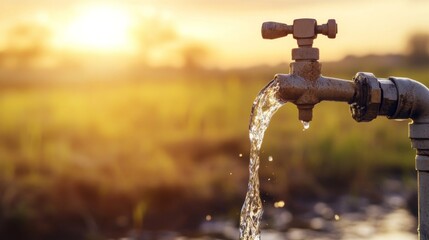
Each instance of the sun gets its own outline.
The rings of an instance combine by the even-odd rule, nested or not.
[[[105,6],[93,6],[82,9],[64,30],[64,41],[68,47],[87,50],[112,51],[118,51],[126,49],[130,46],[131,42],[130,37],[130,30],[132,22],[130,15],[125,9],[112,6]]]

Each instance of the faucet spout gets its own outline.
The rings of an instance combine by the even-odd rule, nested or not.
[[[355,92],[355,83],[352,81],[335,78],[320,76],[314,80],[307,79],[295,74],[278,74],[274,77],[279,83],[279,91],[277,97],[283,101],[288,101],[297,105],[299,112],[299,120],[309,122],[312,120],[312,110],[314,105],[322,101],[338,101],[350,103],[354,100]]]

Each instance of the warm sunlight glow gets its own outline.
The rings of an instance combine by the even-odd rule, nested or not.
[[[130,42],[130,36],[131,19],[125,10],[126,9],[116,8],[112,6],[95,6],[93,7],[87,8],[80,12],[66,29],[64,42],[66,42],[69,47],[76,48],[82,48],[90,50],[112,51],[128,49]]]

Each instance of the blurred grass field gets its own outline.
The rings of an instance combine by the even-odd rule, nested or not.
[[[90,1],[84,0],[62,1],[27,1],[23,4],[1,0],[0,26],[0,239],[71,240],[127,239],[172,240],[177,236],[210,238],[202,228],[207,223],[219,229],[229,225],[229,234],[211,233],[210,237],[236,239],[239,216],[247,188],[249,152],[248,127],[251,106],[258,92],[278,73],[288,73],[289,50],[297,46],[292,37],[269,42],[260,38],[260,24],[265,21],[278,21],[291,24],[293,19],[305,17],[315,18],[321,24],[334,17],[339,25],[338,38],[334,41],[321,36],[313,45],[320,49],[324,75],[351,80],[357,71],[373,72],[377,77],[400,76],[412,78],[429,86],[429,41],[427,15],[429,4],[424,1],[365,1],[360,3],[332,1],[231,1],[220,2],[194,0],[124,1]],[[321,203],[333,211],[348,199],[364,199],[381,210],[386,196],[383,179],[390,179],[397,184],[404,207],[416,187],[413,150],[407,135],[407,121],[400,122],[379,118],[369,123],[356,123],[351,117],[347,103],[322,102],[315,107],[310,129],[304,132],[295,105],[285,104],[273,118],[262,147],[260,173],[262,198],[267,210],[265,216],[268,230],[288,231],[292,228],[309,229],[312,225],[299,218],[308,216],[306,211]],[[282,211],[296,220],[277,224],[276,210]],[[284,201],[284,209],[275,209],[272,203]],[[386,210],[373,213],[380,219],[388,215]],[[417,208],[415,199],[411,199],[411,208]],[[401,16],[400,21],[392,21],[392,16]],[[373,220],[375,227],[384,232]],[[219,227],[218,222],[228,223]]]
[[[194,231],[207,214],[236,220],[247,187],[249,146],[247,129],[251,105],[258,92],[270,79],[276,71],[288,70],[268,67],[266,71],[244,70],[218,73],[202,72],[155,81],[142,79],[138,81],[124,80],[49,84],[25,87],[3,87],[0,91],[0,233],[27,240],[30,235],[34,239],[58,238],[65,239],[96,239],[123,235],[133,229],[138,231],[144,229]],[[380,180],[387,176],[402,178],[411,188],[415,187],[414,172],[414,154],[407,136],[407,121],[400,122],[379,118],[369,123],[357,123],[351,118],[347,104],[324,102],[315,107],[313,121],[309,130],[302,132],[295,105],[287,104],[278,111],[267,131],[262,150],[262,164],[260,172],[263,196],[268,202],[280,200],[291,201],[297,197],[328,198],[344,193],[368,196],[377,202]],[[372,69],[377,77],[384,77],[387,70],[390,75],[411,77],[429,85],[429,71],[421,68]],[[351,79],[353,69],[334,70],[328,65],[326,75]],[[267,160],[270,155],[274,161]]]

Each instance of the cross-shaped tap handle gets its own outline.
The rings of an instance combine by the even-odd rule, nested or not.
[[[295,19],[293,25],[288,25],[283,23],[271,22],[264,22],[262,26],[261,32],[264,39],[274,39],[286,36],[289,34],[293,34],[293,37],[297,40],[299,47],[312,47],[313,39],[317,38],[317,34],[322,34],[328,36],[328,38],[335,38],[337,33],[337,25],[335,19],[329,19],[326,24],[318,25],[316,19]]]

